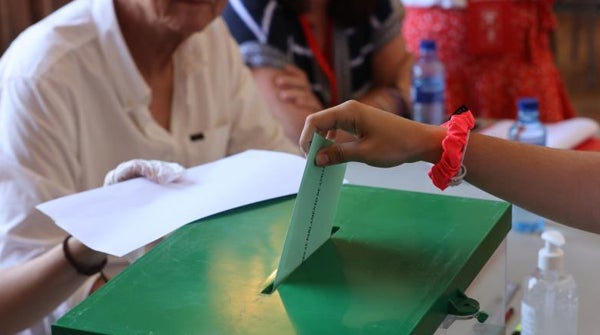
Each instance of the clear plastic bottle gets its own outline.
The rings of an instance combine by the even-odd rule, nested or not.
[[[445,88],[445,71],[443,65],[437,56],[435,40],[421,40],[420,46],[419,56],[412,68],[411,76],[411,98],[413,119],[420,122],[439,125],[446,121],[446,117],[444,100]]]
[[[508,137],[511,140],[531,144],[545,146],[546,144],[547,133],[545,125],[539,121],[539,105],[537,99],[533,98],[523,98],[518,100],[518,113],[516,122],[509,128]],[[531,233],[535,232],[542,231],[545,225],[546,220],[542,217],[521,208],[517,206],[513,205],[512,214],[512,226],[515,231]]]
[[[564,237],[557,231],[547,231],[542,234],[546,246],[539,251],[538,266],[535,272],[527,278],[524,284],[524,293],[521,305],[521,311],[522,335],[576,335],[578,318],[578,298],[576,284],[572,276],[566,273],[564,267],[564,253],[561,247],[565,242]]]

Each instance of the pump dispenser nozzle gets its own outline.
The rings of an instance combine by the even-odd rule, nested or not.
[[[559,231],[547,231],[540,235],[546,245],[539,250],[538,268],[526,278],[521,306],[521,314],[522,334],[562,335],[567,334],[577,334],[578,312],[578,303],[577,286],[573,277],[564,268],[564,254],[561,248],[565,243],[565,239]]]
[[[551,230],[543,233],[541,237],[545,242],[545,246],[539,250],[538,257],[538,268],[543,271],[553,271],[562,272],[564,267],[564,253],[561,248],[565,243],[565,239],[559,231]]]

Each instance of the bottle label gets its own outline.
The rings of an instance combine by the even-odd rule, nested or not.
[[[559,289],[557,287],[551,288],[549,287],[543,295],[535,294],[529,297],[535,300],[522,301],[521,306],[521,335],[573,335],[577,334],[577,310],[577,300],[572,295],[568,296],[566,294],[567,288],[563,287]],[[525,292],[526,295],[531,292]]]
[[[539,330],[536,327],[536,312],[534,308],[527,304],[523,302],[521,305],[521,324],[522,326],[521,335],[533,335],[537,334]]]
[[[529,144],[545,146],[547,133],[544,125],[538,122],[523,122],[518,120],[509,128],[508,135],[508,139],[520,142]]]
[[[513,204],[512,209],[512,227],[514,231],[528,233],[533,233],[541,231],[544,229],[546,220],[542,217],[535,214]]]
[[[411,93],[411,99],[416,103],[427,103],[444,102],[444,79],[439,77],[432,77],[430,78],[423,78],[414,81],[412,86]]]
[[[546,142],[544,137],[540,136],[541,137],[533,138],[521,138],[519,141],[519,142],[524,143],[542,146],[545,146]]]

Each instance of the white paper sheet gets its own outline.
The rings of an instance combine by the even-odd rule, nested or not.
[[[581,117],[578,117],[555,123],[550,123],[546,124],[547,128],[547,147],[563,149],[572,149],[585,140],[598,134],[599,125],[592,119]],[[515,122],[512,120],[500,120],[493,125],[480,131],[480,133],[500,138],[507,139],[509,127]]]
[[[53,200],[36,207],[52,218],[56,224],[92,248],[116,256],[122,256],[159,238],[164,236],[185,224],[204,217],[237,207],[298,192],[306,160],[296,155],[269,151],[251,150],[217,161],[188,169],[182,181],[166,185],[159,185],[143,178],[139,178]]]

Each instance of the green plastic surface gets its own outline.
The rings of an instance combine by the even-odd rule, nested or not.
[[[432,334],[446,316],[449,298],[458,289],[465,290],[510,230],[510,205],[506,203],[348,185],[344,185],[334,225],[341,228],[271,294],[260,293],[269,283],[268,279],[277,265],[295,197],[282,198],[233,210],[184,226],[59,320],[53,327],[53,334],[403,334]]]

